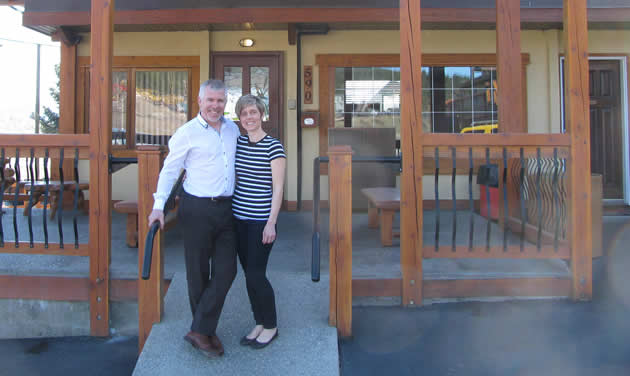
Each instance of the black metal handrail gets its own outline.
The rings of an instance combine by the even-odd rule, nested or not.
[[[150,273],[152,262],[154,236],[160,228],[160,224],[159,221],[154,221],[151,225],[146,237],[144,255],[142,272],[141,276],[143,280],[148,280],[150,277]],[[165,205],[163,213],[165,218],[169,211],[175,207],[175,199],[181,192],[183,182],[185,175],[185,170],[182,171],[178,179],[172,188]]]
[[[317,157],[314,159],[313,180],[313,224],[312,247],[311,277],[313,282],[318,282],[320,279],[320,266],[321,262],[320,251],[319,210],[320,212],[320,163],[329,163],[329,157]],[[352,156],[352,163],[396,163],[402,165],[402,156]]]

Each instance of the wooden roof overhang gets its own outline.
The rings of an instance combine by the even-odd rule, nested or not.
[[[263,2],[251,0],[233,0],[229,5],[224,0],[183,0],[176,2],[165,0],[128,0],[116,5],[114,19],[115,31],[170,31],[247,29],[253,22],[258,30],[273,29],[286,29],[289,23],[328,23],[332,29],[399,29],[399,5],[397,0],[303,0],[268,0]],[[422,4],[421,23],[423,29],[496,29],[496,17],[495,0],[481,0],[473,2],[462,0],[424,0]],[[23,25],[49,35],[53,34],[60,26],[79,32],[89,31],[90,17],[90,0],[60,0],[56,1],[26,0]],[[563,17],[562,2],[557,0],[533,0],[526,2],[532,6],[521,7],[521,29],[561,29]],[[587,13],[590,28],[630,28],[630,5],[621,0],[601,0],[592,2]]]

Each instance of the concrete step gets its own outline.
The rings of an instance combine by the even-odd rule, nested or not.
[[[136,365],[133,376],[142,376],[203,374],[216,375],[242,375],[254,373],[258,375],[339,375],[339,360],[336,328],[328,326],[328,275],[323,275],[320,283],[311,282],[308,274],[303,273],[269,270],[268,275],[276,294],[279,337],[275,342],[261,351],[238,345],[240,338],[248,332],[254,324],[247,296],[243,274],[241,269],[227,297],[217,332],[225,347],[225,354],[222,358],[209,359],[200,354],[181,338],[189,331],[191,316],[184,273],[176,273],[165,299],[165,312],[162,322],[154,326]]]

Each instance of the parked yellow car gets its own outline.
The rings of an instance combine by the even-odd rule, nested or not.
[[[490,124],[487,124],[473,125],[469,127],[463,128],[460,132],[461,134],[468,133],[481,133],[486,134],[497,133],[498,129],[498,124],[494,123]]]

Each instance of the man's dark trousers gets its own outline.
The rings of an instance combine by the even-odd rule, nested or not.
[[[178,220],[183,229],[188,292],[193,319],[191,327],[192,331],[211,336],[215,333],[226,296],[236,275],[236,241],[235,228],[230,199],[217,200],[197,197],[184,192],[179,203]],[[208,261],[211,260],[211,269]]]

